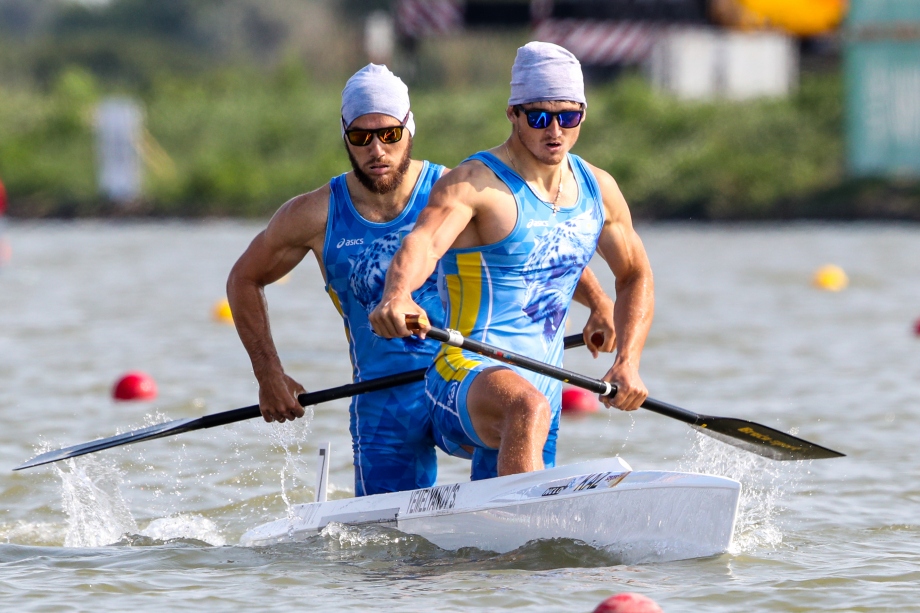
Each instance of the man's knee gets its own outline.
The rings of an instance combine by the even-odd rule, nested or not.
[[[527,380],[512,370],[505,367],[493,367],[482,372],[473,383],[467,395],[467,409],[477,434],[486,445],[497,449],[501,440],[508,437],[547,437],[551,423],[551,408],[545,396],[541,393]]]
[[[508,408],[506,415],[506,428],[517,428],[533,432],[544,437],[548,434],[551,423],[551,407],[545,396],[531,386],[529,389],[522,390]]]

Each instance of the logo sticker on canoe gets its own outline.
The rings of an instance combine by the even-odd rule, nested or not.
[[[406,513],[408,514],[421,512],[445,510],[454,508],[460,484],[454,484],[425,489],[412,492],[410,498]]]
[[[604,473],[596,473],[587,475],[577,480],[577,484],[573,486],[573,491],[591,490],[596,488],[605,478],[612,473],[606,472]]]
[[[545,490],[540,496],[551,496],[556,495],[566,490],[568,484],[565,485],[550,487]]]
[[[567,492],[574,492],[592,490],[604,484],[608,487],[613,487],[620,483],[629,473],[629,471],[620,473],[618,472],[609,472],[595,473],[573,478],[565,484],[549,487],[544,490],[541,496],[552,496]]]

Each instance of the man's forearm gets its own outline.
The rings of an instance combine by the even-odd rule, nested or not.
[[[594,311],[608,308],[612,309],[613,303],[612,299],[605,293],[596,276],[590,268],[585,267],[577,285],[572,299]]]
[[[410,233],[404,240],[400,248],[396,253],[388,268],[383,296],[383,303],[399,295],[409,295],[424,284],[434,270],[438,260],[437,256],[433,255],[430,242]]]
[[[654,311],[654,291],[652,278],[650,274],[639,274],[625,282],[618,283],[616,299],[614,307],[614,321],[617,334],[617,354],[616,361],[633,364],[637,369],[652,322]]]
[[[263,287],[251,281],[235,279],[232,275],[227,285],[228,300],[237,332],[250,358],[255,376],[261,381],[262,377],[283,373],[283,368],[271,335],[267,304]]]

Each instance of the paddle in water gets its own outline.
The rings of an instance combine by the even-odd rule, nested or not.
[[[118,435],[43,453],[14,468],[16,471],[87,454],[115,447],[233,423],[261,416],[259,405],[250,406],[199,417],[174,420],[131,431]],[[298,402],[305,407],[375,391],[387,389],[423,380],[427,369],[424,368],[406,372],[299,395]],[[584,341],[581,335],[571,335],[564,338],[565,349],[583,346]]]
[[[808,460],[841,457],[845,455],[767,426],[746,420],[697,414],[682,408],[647,397],[641,407],[671,418],[683,421],[701,432],[728,444],[774,460]],[[459,332],[432,327],[425,332],[426,337],[538,373],[612,398],[616,393],[616,387],[608,382],[582,375],[517,354],[508,352],[488,344],[465,338]],[[409,330],[420,330],[418,316],[407,315],[406,319]]]

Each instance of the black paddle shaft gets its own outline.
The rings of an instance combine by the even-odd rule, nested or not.
[[[259,405],[249,406],[195,418],[179,419],[143,428],[118,435],[43,453],[12,469],[16,471],[83,455],[110,448],[179,434],[195,430],[205,429],[237,422],[261,416]],[[423,380],[426,369],[422,368],[412,371],[299,395],[298,402],[303,406],[308,406],[378,390],[385,389]]]
[[[131,431],[118,435],[43,453],[14,468],[16,471],[87,454],[115,447],[233,423],[262,416],[259,405],[249,406],[199,417],[174,420]],[[391,388],[423,380],[427,369],[423,368],[406,372],[299,395],[298,402],[304,407],[375,391]],[[573,348],[585,345],[581,335],[571,335],[564,338],[565,348]]]
[[[803,460],[842,457],[843,454],[758,423],[740,419],[701,415],[676,406],[647,397],[641,407],[688,424],[701,432],[726,443],[774,460]],[[456,330],[445,330],[432,327],[426,333],[427,337],[550,377],[610,397],[616,396],[616,386],[607,382],[582,375],[518,354],[506,351],[488,344],[466,338]]]

